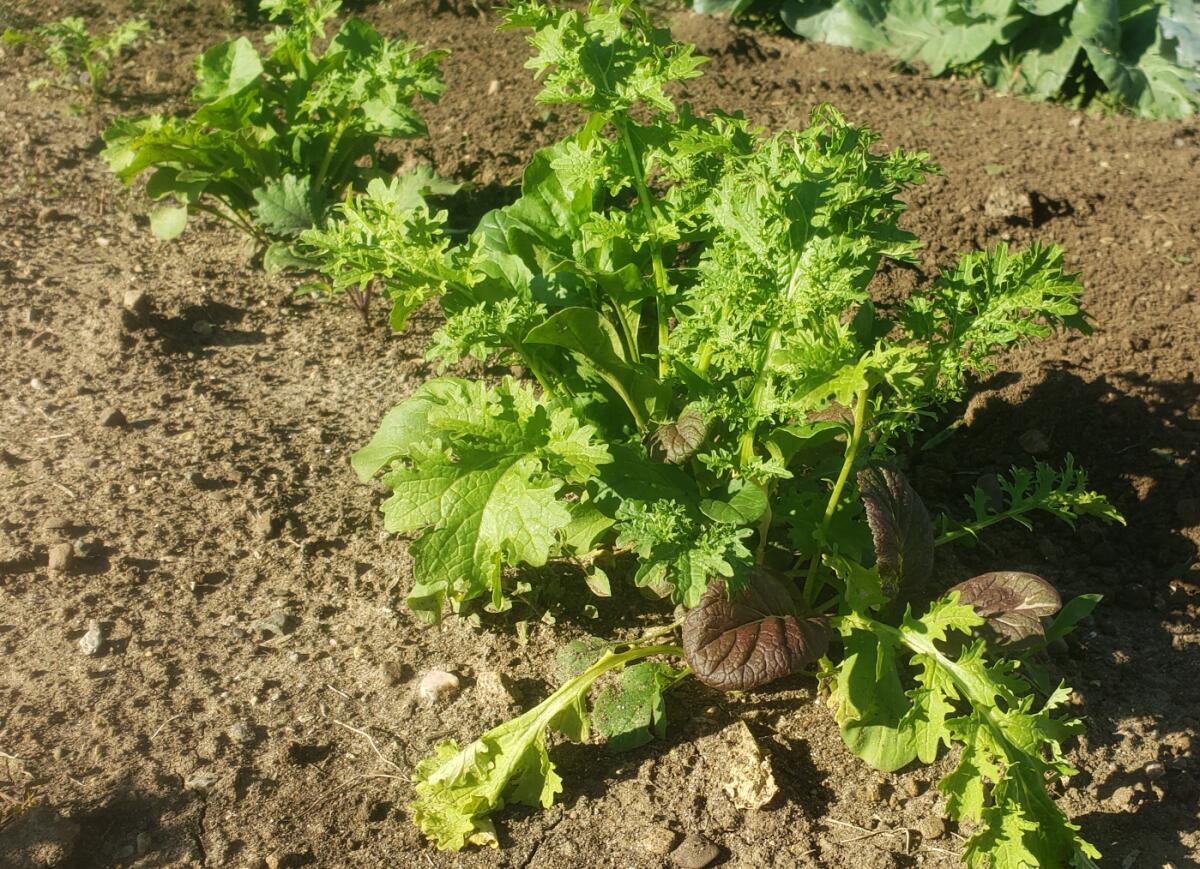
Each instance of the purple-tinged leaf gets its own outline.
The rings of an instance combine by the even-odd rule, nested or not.
[[[801,613],[782,579],[760,566],[750,573],[745,587],[730,599],[724,581],[712,581],[696,608],[689,613],[683,625],[683,645],[686,658],[698,679],[705,684],[723,691],[749,690],[797,671],[819,659],[827,649],[831,630],[827,617],[817,614]]]
[[[1044,579],[1032,574],[1013,571],[998,571],[980,575],[952,587],[949,591],[959,593],[959,602],[971,606],[985,621],[983,628],[996,644],[1009,646],[1045,636],[1043,620],[1052,616],[1061,609],[1061,599],[1056,589]]]
[[[703,443],[708,433],[708,422],[699,411],[690,406],[682,411],[676,421],[662,425],[652,435],[651,442],[657,457],[666,462],[674,464],[681,464],[689,459]]]
[[[934,528],[923,502],[901,472],[887,467],[866,468],[858,474],[859,490],[873,538],[878,572],[893,595],[902,584],[910,587],[921,586],[929,577],[933,567],[934,549]]]

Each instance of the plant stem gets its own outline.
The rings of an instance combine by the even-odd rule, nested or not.
[[[869,399],[869,387],[856,395],[853,429],[847,447],[843,464],[832,490],[823,516],[817,541],[817,548],[810,563],[804,587],[804,597],[809,604],[814,603],[817,594],[823,585],[823,581],[819,581],[819,570],[822,546],[858,453],[865,425],[866,411]]]
[[[314,194],[323,189],[325,179],[330,163],[348,123],[349,118],[343,118],[339,123],[327,147],[313,184],[312,190]]]
[[[656,246],[651,254],[652,266],[656,286],[657,352],[659,377],[664,378],[667,374],[667,363],[663,352],[669,336],[667,298],[670,288],[662,258],[663,252],[661,246]],[[653,237],[657,230],[657,220],[653,200],[646,185],[642,166],[625,121],[613,119],[613,122],[631,163],[633,179],[642,211],[647,224],[647,230]]]
[[[1031,505],[1027,507],[1006,510],[977,522],[965,524],[958,528],[947,532],[937,537],[934,542],[935,547],[967,536],[975,536],[977,532],[981,531],[993,525],[1036,510],[1038,505]]]

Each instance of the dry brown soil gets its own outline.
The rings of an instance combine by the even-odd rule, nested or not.
[[[670,848],[691,832],[709,837],[729,867],[956,866],[962,831],[938,828],[937,769],[878,776],[848,755],[811,682],[798,678],[769,691],[728,699],[689,685],[672,698],[668,738],[619,757],[597,745],[554,748],[567,791],[550,811],[507,810],[498,817],[503,850],[444,855],[427,848],[408,818],[411,767],[439,737],[468,740],[512,713],[494,674],[510,679],[516,704],[529,705],[551,689],[555,646],[571,635],[635,627],[638,598],[618,593],[591,622],[574,596],[550,628],[521,606],[506,616],[423,629],[402,608],[410,577],[405,543],[381,533],[376,492],[355,482],[346,461],[384,412],[431,373],[420,352],[436,317],[422,316],[408,338],[362,327],[349,307],[294,303],[291,282],[256,271],[231,231],[200,222],[176,244],[157,244],[148,231],[143,200],[118,188],[98,156],[100,118],[67,114],[61,95],[25,89],[44,67],[10,50],[0,64],[0,782],[7,797],[23,789],[50,806],[18,830],[73,866],[412,866],[615,867],[664,865]],[[1198,551],[1200,544],[1200,386],[1196,379],[1200,333],[1200,141],[1197,123],[1150,123],[995,97],[970,82],[928,81],[876,59],[673,12],[675,31],[712,58],[707,75],[688,88],[696,104],[742,110],[768,128],[802,125],[813,103],[826,100],[882,133],[887,146],[929,150],[945,171],[913,196],[906,223],[930,243],[921,273],[893,272],[880,286],[906,289],[956,252],[1002,240],[1059,242],[1086,283],[1095,337],[1059,337],[1012,355],[969,403],[964,430],[916,464],[916,484],[930,503],[951,508],[979,475],[1029,461],[1018,439],[1037,429],[1051,461],[1073,453],[1129,518],[1128,528],[1001,530],[940,567],[946,582],[996,567],[1033,568],[1071,594],[1100,590],[1107,600],[1053,665],[1075,688],[1088,731],[1071,749],[1080,773],[1060,800],[1113,867],[1200,866]],[[523,40],[472,10],[384,2],[363,10],[379,26],[450,50],[445,98],[428,112],[432,140],[399,154],[432,161],[438,172],[477,186],[463,201],[477,211],[514,181],[528,156],[572,123],[533,105]],[[100,116],[181,106],[191,84],[189,59],[221,37],[260,30],[215,0],[145,2],[156,40],[117,70],[120,99]],[[781,794],[761,811],[740,812],[721,788],[732,760],[728,738],[743,719],[772,761]],[[459,673],[464,690],[444,707],[414,703],[414,679],[433,666]],[[24,4],[42,21],[75,11],[101,18],[129,14],[125,2]],[[87,657],[77,644],[93,619],[107,638],[99,655]],[[151,300],[144,318],[122,317],[122,298],[132,288]],[[49,552],[63,542],[78,550],[67,570],[49,570]],[[103,427],[101,413],[116,407],[128,424]],[[10,826],[0,863],[17,860]],[[523,645],[512,623],[531,622]]]

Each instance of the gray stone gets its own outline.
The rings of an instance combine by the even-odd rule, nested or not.
[[[292,614],[279,610],[264,618],[257,621],[254,626],[261,637],[287,635],[294,632],[300,621]]]
[[[689,834],[683,841],[671,854],[671,862],[679,869],[704,869],[709,866],[720,857],[720,849],[705,837],[698,834]]]
[[[99,622],[95,620],[89,621],[87,630],[78,643],[80,649],[85,655],[92,656],[98,655],[102,649],[104,644],[104,636]]]
[[[100,554],[103,550],[103,544],[96,536],[87,536],[76,540],[73,545],[73,551],[75,556],[81,558],[91,558]]]

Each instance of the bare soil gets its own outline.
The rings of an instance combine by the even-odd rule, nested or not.
[[[686,833],[708,836],[733,868],[957,866],[960,831],[942,826],[936,769],[878,776],[848,754],[810,679],[733,699],[690,684],[671,698],[669,736],[630,754],[610,755],[600,745],[554,747],[567,790],[550,811],[507,810],[498,817],[502,849],[443,855],[426,846],[408,818],[411,766],[441,737],[468,740],[551,690],[555,647],[571,636],[637,627],[638,597],[618,593],[592,622],[573,595],[548,626],[534,609],[423,628],[402,607],[411,578],[405,543],[381,532],[377,493],[355,481],[346,460],[386,411],[431,373],[420,352],[437,318],[426,314],[404,338],[363,327],[350,307],[294,302],[289,279],[264,276],[225,227],[199,222],[173,245],[151,238],[141,197],[120,190],[99,157],[98,129],[115,114],[181,107],[191,84],[190,59],[217,39],[260,29],[215,0],[145,2],[157,39],[116,71],[121,98],[95,116],[70,116],[59,94],[25,88],[45,67],[10,50],[0,63],[0,797],[30,792],[50,807],[0,830],[0,865],[40,836],[44,860],[70,866],[406,866],[619,867],[664,865]],[[740,109],[767,128],[803,125],[813,104],[827,100],[882,134],[885,146],[929,150],[945,171],[913,196],[906,224],[931,243],[921,268],[882,275],[880,292],[905,291],[959,251],[1000,242],[1057,241],[1086,282],[1095,337],[1062,336],[1011,355],[969,402],[962,431],[915,463],[917,487],[931,504],[952,509],[979,475],[1030,462],[1021,438],[1058,461],[1071,452],[1126,514],[1129,527],[1003,529],[939,567],[947,584],[987,568],[1033,568],[1070,594],[1099,590],[1107,599],[1052,666],[1072,685],[1088,730],[1070,752],[1081,772],[1060,799],[1112,867],[1200,866],[1200,654],[1200,466],[1200,271],[1200,139],[1196,122],[1153,123],[995,97],[969,81],[930,81],[869,57],[671,12],[674,30],[713,59],[688,95],[697,105]],[[463,200],[478,211],[504,196],[530,154],[574,123],[534,105],[521,34],[494,33],[495,16],[462,8],[386,3],[362,9],[381,29],[449,49],[446,96],[428,111],[432,141],[397,150],[475,188]],[[742,719],[772,761],[781,794],[763,810],[739,811],[722,788]],[[462,693],[441,707],[415,702],[415,680],[434,666],[460,675]],[[70,1],[31,7],[41,21],[75,12],[103,19],[128,15],[127,3]],[[77,645],[93,620],[105,636],[99,655],[87,656]],[[145,292],[150,308],[140,317],[121,311],[127,290]],[[62,543],[72,550],[65,570],[48,566]],[[112,407],[126,424],[101,424]],[[521,643],[514,621],[530,623]]]

